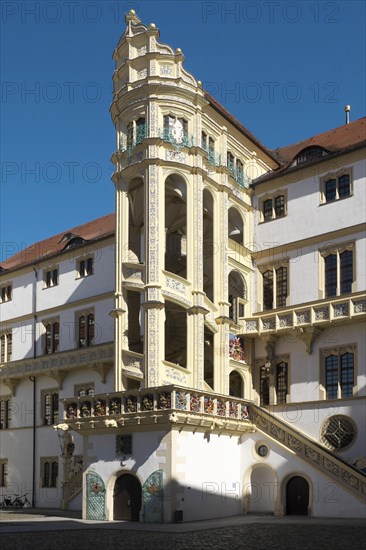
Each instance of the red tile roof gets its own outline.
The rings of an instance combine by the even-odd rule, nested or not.
[[[252,182],[253,187],[263,182],[270,180],[283,175],[289,171],[300,169],[308,165],[326,160],[329,156],[333,156],[346,153],[358,148],[366,146],[366,116],[353,122],[341,126],[293,144],[274,150],[273,153],[277,158],[281,166],[277,169],[262,175]],[[310,147],[320,147],[324,149],[328,152],[328,156],[317,158],[311,161],[294,166],[293,161],[299,153]]]
[[[1,263],[0,267],[6,270],[11,270],[16,269],[22,266],[29,265],[60,253],[66,248],[73,238],[80,237],[88,242],[97,240],[114,234],[115,228],[115,214],[113,213],[99,218],[60,233],[42,241],[36,243],[28,247]],[[63,239],[68,233],[72,234],[70,239]]]
[[[268,156],[273,160],[274,160],[276,165],[279,165],[279,163],[276,155],[256,138],[245,126],[241,123],[228,111],[212,96],[208,92],[204,91],[204,96],[205,98],[217,112],[218,112],[232,124],[260,149]]]
[[[331,152],[337,152],[348,148],[357,144],[366,143],[366,116],[347,124],[343,125],[325,132],[293,144],[277,149],[273,151],[276,155],[282,164],[286,164],[293,160],[301,151],[310,146],[319,146]]]

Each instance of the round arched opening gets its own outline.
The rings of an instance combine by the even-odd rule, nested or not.
[[[113,520],[139,521],[140,512],[142,503],[142,488],[138,479],[134,476],[130,474],[121,474],[116,480],[114,488],[113,500],[114,504],[114,509]]]
[[[301,476],[295,476],[288,480],[286,487],[286,515],[308,515],[309,499],[309,484],[307,480]]]

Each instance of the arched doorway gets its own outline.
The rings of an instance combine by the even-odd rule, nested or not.
[[[275,473],[270,467],[260,465],[253,468],[250,478],[250,491],[248,497],[248,513],[267,514],[274,514],[275,508],[275,504],[277,497],[277,482]]]
[[[286,491],[286,515],[308,515],[309,497],[309,485],[306,479],[300,476],[294,476],[287,482]]]
[[[113,519],[116,520],[139,521],[139,517],[142,503],[142,488],[140,483],[136,477],[130,474],[123,474],[118,477],[115,483],[113,498],[114,502],[114,512]]]

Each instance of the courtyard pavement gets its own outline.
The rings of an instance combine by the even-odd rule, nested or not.
[[[171,524],[145,524],[118,521],[104,522],[82,520],[79,512],[36,509],[38,510],[0,510],[0,550],[29,550],[33,549],[50,550],[111,550],[116,547],[120,550],[202,550],[236,550],[366,550],[366,522],[360,519],[328,518],[255,516],[251,515],[192,522]]]

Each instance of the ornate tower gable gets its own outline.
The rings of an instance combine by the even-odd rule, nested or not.
[[[116,69],[113,76],[115,96],[122,96],[131,90],[147,83],[162,84],[168,84],[186,89],[195,93],[200,86],[193,76],[183,68],[184,57],[180,48],[173,50],[170,46],[162,44],[158,41],[160,33],[153,22],[148,27],[143,24],[132,9],[126,16],[126,29],[119,42],[112,56],[116,63]]]

